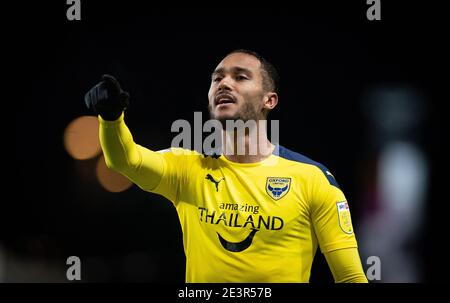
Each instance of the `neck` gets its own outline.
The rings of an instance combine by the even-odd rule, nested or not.
[[[236,128],[230,131],[222,130],[222,143],[224,156],[230,161],[240,163],[254,163],[262,161],[271,155],[275,147],[267,138],[267,120],[260,120],[255,125],[248,127],[236,129]]]

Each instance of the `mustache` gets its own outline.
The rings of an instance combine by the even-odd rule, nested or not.
[[[237,98],[232,94],[228,92],[217,92],[214,98],[214,105],[216,106],[220,104],[227,103],[237,103]]]

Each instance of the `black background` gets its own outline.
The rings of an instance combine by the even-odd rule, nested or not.
[[[41,3],[27,4],[12,14],[14,18],[5,27],[10,43],[4,47],[13,52],[5,59],[18,74],[10,77],[18,87],[11,101],[15,110],[14,164],[7,176],[12,182],[6,186],[13,196],[3,198],[2,234],[0,242],[9,253],[28,259],[61,263],[64,270],[66,256],[75,255],[86,261],[93,256],[101,258],[108,270],[101,271],[93,264],[84,264],[84,281],[117,282],[183,282],[185,264],[180,227],[175,210],[164,198],[144,192],[134,186],[125,192],[117,194],[108,193],[99,186],[92,173],[96,160],[75,161],[65,152],[62,139],[65,127],[77,116],[89,114],[83,103],[83,95],[105,72],[115,75],[132,97],[126,119],[136,141],[155,150],[168,147],[173,137],[169,127],[175,119],[193,120],[193,111],[202,111],[205,120],[210,73],[227,52],[237,48],[254,49],[277,66],[281,79],[280,103],[271,118],[280,120],[280,144],[323,163],[333,171],[352,206],[353,221],[356,226],[364,207],[358,203],[363,191],[361,165],[371,156],[367,122],[362,112],[361,99],[369,88],[380,83],[388,84],[407,83],[427,95],[429,111],[423,131],[415,137],[427,154],[432,172],[426,212],[427,224],[419,249],[423,258],[426,281],[437,281],[441,273],[439,259],[442,255],[437,249],[435,222],[441,206],[440,185],[444,183],[439,174],[445,154],[441,149],[447,139],[440,127],[444,97],[438,91],[445,77],[437,79],[444,64],[442,24],[438,14],[443,8],[417,3],[382,1],[382,21],[366,20],[367,4],[363,1],[305,4],[217,2],[213,5],[141,4],[130,2],[82,1],[82,21],[67,21],[65,0],[57,4]],[[331,282],[332,278],[322,256],[319,252],[313,267],[312,282]],[[143,264],[123,263],[124,257],[137,251],[148,254]]]

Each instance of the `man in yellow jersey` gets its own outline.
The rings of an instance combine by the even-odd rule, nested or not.
[[[162,195],[171,201],[177,210],[183,233],[183,241],[186,258],[186,282],[309,282],[311,267],[318,245],[325,256],[336,282],[367,282],[362,267],[352,226],[349,207],[344,195],[330,171],[321,164],[281,146],[272,144],[268,139],[265,124],[260,124],[240,134],[245,146],[243,153],[236,152],[236,145],[225,143],[221,153],[207,155],[185,149],[177,148],[156,152],[136,144],[124,121],[124,110],[128,105],[129,96],[112,76],[105,75],[100,83],[93,87],[85,96],[86,105],[99,115],[100,127],[100,141],[108,167],[120,172],[144,190]],[[214,70],[208,97],[211,117],[221,122],[224,127],[227,120],[259,121],[265,120],[268,114],[278,103],[276,71],[273,66],[258,54],[247,50],[239,50],[229,53]],[[236,130],[222,129],[223,142],[236,142]],[[249,153],[256,143],[258,147],[256,153]],[[248,140],[257,133],[258,141]]]

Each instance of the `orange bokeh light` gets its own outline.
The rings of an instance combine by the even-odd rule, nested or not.
[[[127,190],[132,184],[127,178],[116,172],[110,169],[106,165],[105,160],[103,154],[99,159],[97,164],[96,171],[97,176],[98,180],[103,187],[107,190],[111,192],[121,192]]]
[[[64,134],[64,146],[68,153],[74,158],[78,160],[84,160],[92,158],[101,153],[101,150],[98,133],[99,125],[98,118],[91,116],[82,116],[72,121],[66,128]]]

